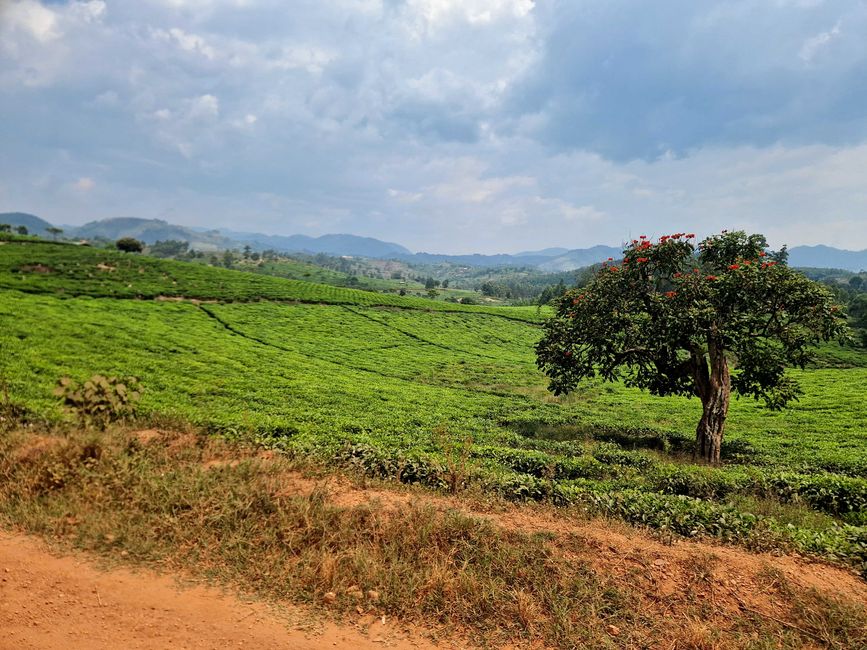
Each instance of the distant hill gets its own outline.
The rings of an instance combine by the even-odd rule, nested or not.
[[[597,245],[589,248],[571,250],[566,253],[546,260],[537,266],[541,269],[549,272],[568,271],[598,263],[606,260],[610,257],[618,260],[622,255],[622,248],[602,245]]]
[[[188,241],[193,249],[214,251],[248,245],[257,250],[273,249],[282,252],[324,253],[330,255],[402,260],[409,263],[430,264],[444,263],[478,268],[509,267],[534,267],[545,272],[561,272],[574,270],[604,261],[610,257],[617,259],[623,254],[621,248],[601,245],[577,249],[555,247],[512,254],[484,255],[480,254],[452,255],[421,252],[414,253],[400,244],[349,234],[329,234],[318,237],[299,235],[273,235],[236,231],[185,227],[157,219],[112,218],[90,222],[80,227],[64,226],[66,237],[116,239],[123,237],[134,237],[148,244],[161,240]],[[796,267],[833,268],[857,272],[867,268],[867,250],[853,251],[820,245],[816,246],[795,246],[789,250],[789,264]],[[53,225],[36,215],[19,212],[0,213],[0,223],[27,227],[29,233],[46,236],[45,229]]]
[[[857,251],[843,250],[823,245],[814,246],[797,246],[789,249],[789,265],[796,267],[834,268],[857,272],[867,269],[867,250]]]
[[[516,257],[555,257],[563,255],[569,252],[569,248],[557,247],[551,247],[553,248],[548,248],[537,251],[526,251],[513,254]]]
[[[47,236],[46,228],[52,227],[52,224],[34,215],[20,212],[8,212],[6,213],[0,213],[0,223],[4,224],[8,224],[14,227],[25,226],[30,234],[43,236]]]
[[[590,248],[569,250],[564,248],[555,248],[532,252],[526,252],[515,254],[506,254],[484,255],[480,254],[454,255],[423,253],[398,257],[405,261],[426,264],[434,264],[447,263],[462,266],[481,268],[506,267],[534,267],[547,272],[557,272],[570,271],[604,261],[609,257],[618,258],[622,253],[621,248],[598,245]]]
[[[240,232],[226,230],[222,233],[233,240],[242,242],[261,249],[272,249],[287,252],[325,253],[331,255],[340,255],[379,258],[388,258],[413,254],[410,250],[396,243],[382,241],[374,238],[345,234],[329,234],[318,237],[299,235],[287,236]]]
[[[157,241],[178,240],[190,242],[192,247],[201,250],[216,250],[235,247],[236,243],[225,237],[216,231],[199,232],[183,226],[176,225],[157,219],[123,218],[112,218],[87,223],[71,230],[67,234],[84,239],[99,238],[114,240],[124,237],[133,237],[150,245]]]
[[[540,255],[533,255],[519,256],[507,254],[497,254],[491,255],[475,254],[457,255],[439,254],[422,252],[420,253],[398,256],[399,259],[412,263],[427,264],[439,264],[446,263],[460,266],[475,267],[479,268],[511,266],[520,267],[535,267],[550,258]]]

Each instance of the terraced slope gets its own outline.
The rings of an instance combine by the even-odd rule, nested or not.
[[[293,453],[311,454],[377,476],[455,490],[470,482],[513,499],[552,499],[680,535],[707,535],[750,546],[793,548],[865,570],[867,557],[867,410],[862,387],[867,385],[867,356],[854,349],[823,355],[835,363],[799,373],[806,395],[793,408],[775,414],[746,399],[733,404],[722,469],[690,465],[688,451],[700,404],[681,398],[654,398],[619,385],[591,384],[567,398],[552,398],[534,364],[535,310],[465,306],[353,290],[69,246],[7,244],[0,246],[0,368],[13,400],[26,406],[31,418],[61,419],[64,415],[50,392],[60,375],[84,378],[95,372],[138,376],[146,388],[140,409],[150,417],[183,419],[217,433],[256,437]],[[162,295],[183,300],[149,300]]]

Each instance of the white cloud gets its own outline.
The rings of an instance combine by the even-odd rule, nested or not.
[[[526,17],[536,4],[531,0],[408,0],[407,5],[410,11],[432,28],[437,28],[453,20],[464,21],[471,24],[486,24],[503,17],[521,18]]]
[[[189,105],[188,116],[194,120],[214,118],[218,117],[219,113],[219,100],[214,95],[208,94],[204,94],[190,101]]]
[[[632,232],[691,230],[706,232],[738,226],[764,231],[778,242],[843,243],[849,247],[867,246],[867,168],[865,90],[856,77],[867,61],[867,41],[851,37],[867,30],[867,5],[839,0],[789,0],[677,5],[668,0],[645,6],[623,0],[584,0],[580,3],[533,3],[526,0],[300,0],[296,2],[217,0],[149,0],[117,3],[0,1],[0,117],[4,122],[1,209],[25,209],[69,223],[104,215],[182,215],[195,225],[238,227],[285,233],[350,232],[393,239],[411,247],[444,252],[495,251],[619,242]]]
[[[88,192],[92,190],[95,186],[95,182],[92,178],[86,177],[81,177],[73,183],[73,188],[78,191],[83,192]]]
[[[828,47],[830,43],[841,35],[841,25],[839,21],[832,29],[820,33],[806,39],[800,49],[799,56],[802,60],[808,63],[813,61],[818,53]]]
[[[209,60],[213,60],[216,55],[215,49],[208,44],[204,38],[198,35],[186,32],[182,29],[173,27],[167,30],[161,29],[153,29],[153,37],[158,40],[163,42],[172,44],[184,51],[200,55]]]
[[[40,42],[45,43],[59,38],[61,34],[59,28],[57,17],[53,11],[34,0],[20,0],[20,1],[8,3],[5,8],[0,7],[2,14],[2,19],[8,29],[21,31]]]

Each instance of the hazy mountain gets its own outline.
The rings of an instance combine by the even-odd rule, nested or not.
[[[538,265],[540,269],[550,272],[567,271],[583,267],[604,261],[610,257],[618,260],[622,255],[622,248],[602,245],[597,245],[592,247],[584,249],[577,249],[571,250],[566,253],[546,260]]]
[[[572,250],[560,247],[509,254],[485,255],[478,254],[454,255],[427,253],[413,253],[401,244],[348,234],[331,234],[315,237],[300,235],[282,236],[226,230],[221,231],[181,226],[156,219],[113,218],[89,222],[82,226],[64,226],[64,237],[115,239],[123,237],[134,237],[149,244],[162,240],[178,240],[190,242],[191,247],[200,250],[213,251],[249,245],[256,250],[272,249],[284,252],[301,252],[402,260],[425,264],[447,263],[473,267],[535,267],[546,272],[569,271],[604,261],[610,257],[617,259],[623,254],[621,248],[602,245]],[[853,251],[820,245],[816,246],[795,246],[789,250],[789,265],[797,267],[832,268],[858,272],[867,268],[867,250]],[[29,233],[46,236],[45,229],[53,225],[36,215],[18,212],[0,213],[0,223],[27,227]]]
[[[548,248],[537,251],[526,251],[513,254],[516,257],[525,257],[529,256],[534,257],[555,257],[560,256],[569,252],[569,248],[557,247],[551,247],[553,248]]]
[[[796,267],[835,268],[857,272],[867,269],[867,250],[857,251],[843,250],[823,245],[815,246],[797,246],[789,249],[789,265]]]
[[[453,255],[429,253],[421,253],[395,256],[402,260],[423,264],[437,264],[446,263],[461,266],[485,268],[487,267],[517,266],[534,267],[549,259],[545,256],[518,256],[507,254],[484,255],[480,254]]]
[[[324,253],[332,255],[341,255],[380,258],[388,258],[413,254],[410,250],[396,243],[382,241],[374,238],[345,234],[329,234],[318,237],[313,237],[302,235],[283,236],[225,230],[221,232],[233,240],[245,243],[260,249],[273,249],[286,252]]]
[[[8,224],[14,227],[21,226],[25,226],[30,234],[42,236],[48,236],[44,229],[52,226],[52,224],[32,214],[17,212],[8,212],[6,213],[0,213],[0,224]]]
[[[215,231],[198,232],[186,227],[173,224],[156,219],[122,218],[111,218],[87,223],[67,233],[80,238],[102,238],[110,240],[115,240],[124,237],[133,237],[150,245],[156,241],[177,240],[190,242],[191,246],[199,250],[216,250],[234,247],[234,242]]]

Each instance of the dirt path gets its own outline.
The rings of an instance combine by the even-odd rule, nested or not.
[[[359,626],[343,626],[318,622],[299,608],[270,608],[258,602],[247,602],[214,589],[199,586],[180,588],[172,578],[145,572],[133,572],[122,569],[99,570],[84,556],[53,556],[39,540],[0,532],[0,650],[45,650],[186,649],[190,650],[236,648],[311,650],[328,649],[431,649],[435,646],[380,619],[361,620]]]

